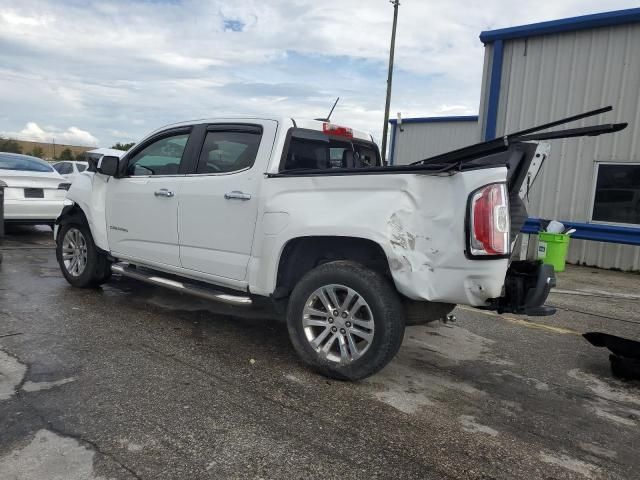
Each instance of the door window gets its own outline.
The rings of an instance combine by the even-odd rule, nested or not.
[[[261,138],[261,134],[256,131],[209,131],[206,135],[203,147],[199,159],[196,173],[201,174],[229,173],[249,168],[254,164]]]
[[[178,174],[180,163],[189,137],[189,133],[185,133],[164,137],[148,145],[129,159],[127,167],[126,176],[132,176],[167,175],[174,175]]]

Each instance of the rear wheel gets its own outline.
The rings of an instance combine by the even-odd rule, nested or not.
[[[63,275],[71,285],[81,288],[89,288],[98,286],[108,280],[111,274],[110,263],[106,256],[98,250],[94,243],[89,228],[84,224],[74,224],[70,223],[62,225],[59,231],[56,243],[56,256]]]
[[[396,354],[402,342],[405,324],[403,306],[395,289],[382,275],[354,262],[338,261],[322,265],[307,273],[296,286],[290,298],[287,316],[288,329],[293,346],[305,363],[326,376],[338,379],[358,380],[374,374],[385,366]]]

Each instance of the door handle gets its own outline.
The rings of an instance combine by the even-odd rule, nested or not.
[[[250,200],[252,195],[244,193],[240,191],[232,191],[224,194],[225,199],[229,200],[230,199]]]
[[[154,194],[157,197],[168,197],[166,198],[174,197],[174,192],[169,190],[165,188],[162,188],[162,189],[155,191]]]

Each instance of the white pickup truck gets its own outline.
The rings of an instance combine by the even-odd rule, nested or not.
[[[533,315],[552,314],[553,310],[542,305],[555,281],[552,268],[533,262],[509,261],[513,244],[527,214],[518,195],[537,151],[536,136],[505,137],[406,166],[381,166],[379,151],[370,135],[324,121],[305,121],[289,118],[220,118],[175,124],[154,131],[121,158],[105,156],[93,171],[81,174],[73,183],[55,231],[58,262],[67,281],[75,287],[95,287],[108,280],[112,272],[187,293],[242,307],[265,298],[286,315],[292,345],[303,360],[321,373],[339,379],[361,379],[378,371],[392,359],[401,345],[406,324],[424,323],[443,317],[458,304]]]

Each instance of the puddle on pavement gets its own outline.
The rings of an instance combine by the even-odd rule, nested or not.
[[[59,268],[51,267],[41,267],[40,269],[39,276],[42,278],[49,278],[58,277],[62,278],[63,277],[61,272]]]

